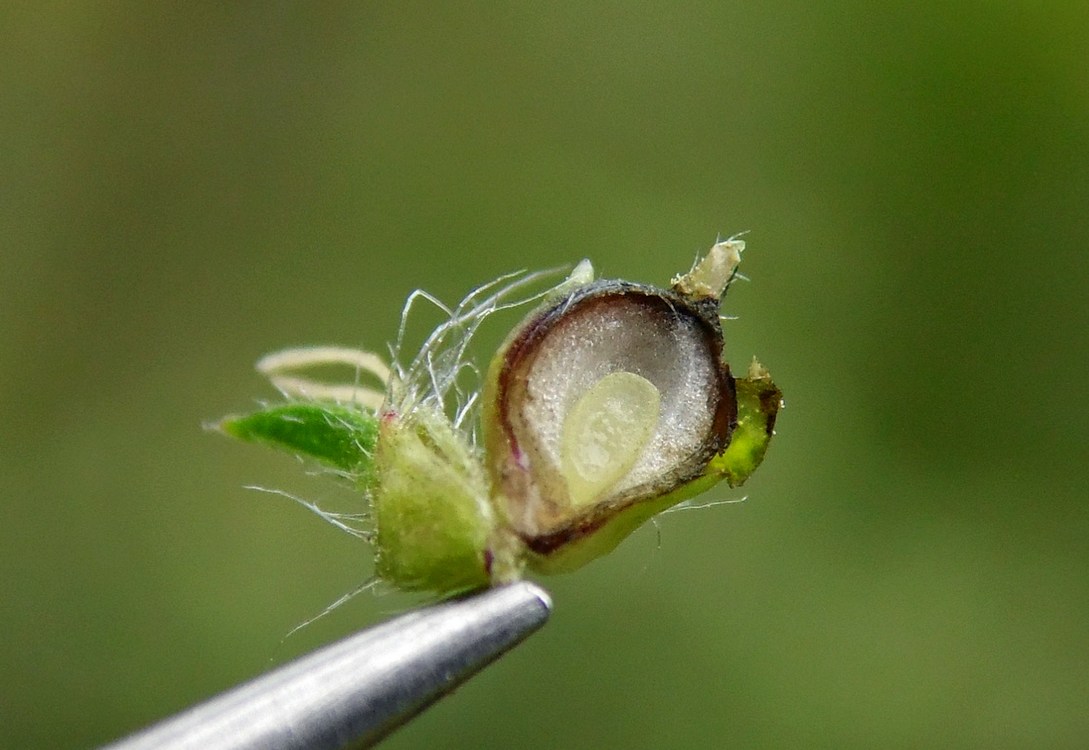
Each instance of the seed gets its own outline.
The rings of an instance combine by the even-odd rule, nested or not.
[[[567,483],[572,505],[577,508],[587,506],[611,487],[632,468],[645,448],[658,423],[660,406],[660,392],[648,379],[634,373],[623,371],[612,373],[600,379],[578,400],[564,420],[561,453],[561,471]]]

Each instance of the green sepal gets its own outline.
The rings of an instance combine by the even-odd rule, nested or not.
[[[496,527],[496,518],[488,498],[487,487],[478,456],[442,415],[420,406],[406,419],[391,414],[382,420],[376,460],[376,482],[372,496],[375,527],[376,571],[380,577],[405,590],[423,590],[447,594],[482,587],[490,583],[493,554],[488,547]]]
[[[363,409],[326,402],[297,402],[268,406],[250,414],[225,418],[216,426],[224,433],[244,441],[264,443],[294,453],[310,457],[349,474],[363,486],[369,485],[373,479],[375,446],[378,434],[378,420],[372,412]]]

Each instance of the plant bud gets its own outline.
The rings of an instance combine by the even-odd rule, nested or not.
[[[734,487],[744,482],[764,459],[782,397],[765,369],[754,360],[746,377],[735,381],[725,360],[719,305],[738,268],[743,242],[729,240],[715,244],[706,257],[666,289],[620,281],[594,281],[592,265],[583,260],[566,281],[546,292],[512,301],[541,275],[503,277],[474,291],[454,309],[439,305],[448,315],[408,364],[395,360],[391,369],[372,353],[334,347],[305,347],[268,355],[258,366],[288,401],[220,421],[218,428],[239,439],[261,442],[316,459],[361,490],[369,498],[368,528],[349,529],[343,516],[303,503],[335,525],[374,542],[376,576],[403,589],[450,593],[518,579],[526,566],[541,572],[570,571],[609,551],[648,518],[723,481]],[[478,370],[464,359],[469,340],[483,320],[497,311],[543,297],[547,300],[510,334],[490,366],[481,393],[460,390],[457,375]],[[308,373],[331,365],[352,368],[354,379],[330,384]],[[479,413],[484,450],[478,448],[473,427],[462,426]],[[403,318],[419,294],[410,295]]]

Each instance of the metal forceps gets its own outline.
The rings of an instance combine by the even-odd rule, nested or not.
[[[547,592],[528,582],[518,582],[416,610],[322,648],[112,744],[103,750],[330,750],[347,747],[369,747],[539,629],[548,619],[552,604]]]

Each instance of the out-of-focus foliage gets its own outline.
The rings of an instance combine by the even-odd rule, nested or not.
[[[367,549],[284,499],[242,489],[254,481],[342,508],[353,501],[320,482],[300,481],[289,459],[202,432],[202,421],[246,408],[262,383],[250,366],[264,351],[322,341],[377,348],[395,335],[402,299],[419,285],[450,301],[507,269],[549,267],[590,256],[604,274],[660,284],[717,236],[748,230],[745,275],[727,299],[726,346],[736,372],[757,352],[788,396],[775,440],[743,503],[667,515],[579,574],[547,580],[557,611],[547,629],[390,740],[389,747],[1052,747],[1079,744],[1089,732],[1089,513],[1085,504],[1089,305],[1089,10],[1084,3],[785,3],[410,4],[11,4],[0,10],[0,597],[0,747],[86,747],[101,743],[419,600],[403,595],[363,596],[281,644],[282,635],[370,576]],[[500,320],[481,340],[485,354],[505,333]]]

